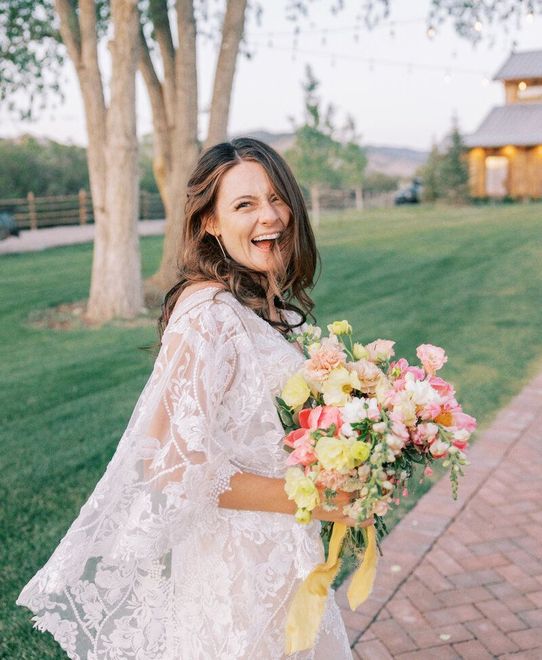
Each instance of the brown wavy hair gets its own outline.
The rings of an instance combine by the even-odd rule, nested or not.
[[[314,304],[307,291],[313,288],[316,268],[319,263],[319,256],[302,193],[286,161],[270,146],[254,138],[243,137],[212,146],[202,153],[188,181],[183,239],[183,248],[179,269],[179,280],[165,296],[159,321],[159,333],[161,338],[178,298],[188,285],[197,282],[214,281],[220,284],[238,300],[282,332],[288,332],[304,322],[311,314]],[[265,169],[275,193],[286,205],[290,212],[290,220],[281,235],[279,245],[273,244],[274,267],[264,273],[248,268],[223,253],[217,239],[206,231],[207,224],[214,214],[217,195],[221,180],[226,172],[242,161],[255,161]],[[271,299],[277,308],[294,310],[300,314],[301,322],[292,325],[285,321],[274,321],[269,318]]]

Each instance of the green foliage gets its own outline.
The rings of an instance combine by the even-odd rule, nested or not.
[[[72,194],[76,193],[82,188],[88,189],[88,174],[85,149],[77,146],[60,144],[49,140],[40,140],[30,137],[24,137],[18,140],[0,140],[0,198],[12,198],[25,197],[30,190],[37,196]]]
[[[433,202],[442,199],[451,203],[462,203],[468,200],[468,168],[466,160],[466,151],[461,134],[455,125],[449,136],[449,147],[441,153],[436,145],[433,146],[426,163],[420,170],[424,188],[424,200]]]
[[[23,136],[15,140],[0,139],[0,198],[23,198],[31,191],[38,196],[49,196],[75,194],[81,189],[89,189],[86,149],[77,146],[61,144],[51,140]],[[153,193],[158,192],[152,169],[152,158],[150,149],[144,141],[139,157],[139,166],[142,190]]]
[[[423,196],[425,201],[433,202],[442,197],[443,193],[441,185],[441,171],[442,155],[439,151],[437,146],[433,145],[425,165],[420,168],[420,172],[423,182]]]
[[[366,193],[381,193],[395,191],[399,184],[399,177],[390,175],[380,172],[371,172],[366,174],[365,173],[363,187]]]
[[[440,166],[440,171],[441,183],[445,199],[450,202],[455,203],[460,203],[466,201],[468,197],[468,181],[469,177],[468,168],[466,160],[466,149],[461,135],[457,127],[454,127],[450,136],[451,144],[443,156]]]
[[[339,159],[340,144],[333,138],[333,107],[329,105],[327,111],[323,117],[320,99],[316,94],[319,84],[312,71],[311,67],[307,65],[305,73],[306,77],[302,85],[304,93],[305,115],[305,123],[296,129],[294,145],[285,153],[285,157],[302,185],[309,187],[326,185],[332,186],[340,184]]]
[[[354,118],[349,115],[344,131],[344,137],[339,149],[339,174],[342,186],[352,189],[361,187],[364,180],[364,174],[367,164],[367,157],[365,151],[359,144],[360,139],[356,132],[356,128]]]

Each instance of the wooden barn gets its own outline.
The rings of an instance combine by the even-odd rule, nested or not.
[[[503,81],[505,94],[505,105],[493,108],[475,132],[467,137],[470,184],[470,192],[473,197],[536,199],[542,198],[542,50],[512,53],[493,79]]]

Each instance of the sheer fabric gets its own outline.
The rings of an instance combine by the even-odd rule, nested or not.
[[[52,556],[23,589],[16,602],[34,612],[34,627],[51,633],[70,658],[94,660],[227,660],[240,659],[277,660],[284,657],[284,628],[288,604],[299,583],[324,556],[318,520],[302,527],[290,515],[218,508],[218,496],[230,487],[230,477],[241,470],[278,478],[284,474],[283,432],[273,401],[287,379],[303,360],[301,353],[255,313],[238,303],[231,294],[209,286],[178,302],[163,337],[160,353],[108,468]],[[315,649],[286,657],[302,660],[352,659],[345,628],[331,591]]]

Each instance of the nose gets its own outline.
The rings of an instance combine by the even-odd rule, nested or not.
[[[268,199],[262,202],[261,210],[259,219],[260,223],[266,226],[271,225],[275,225],[278,223],[282,224],[281,218],[276,208]]]

